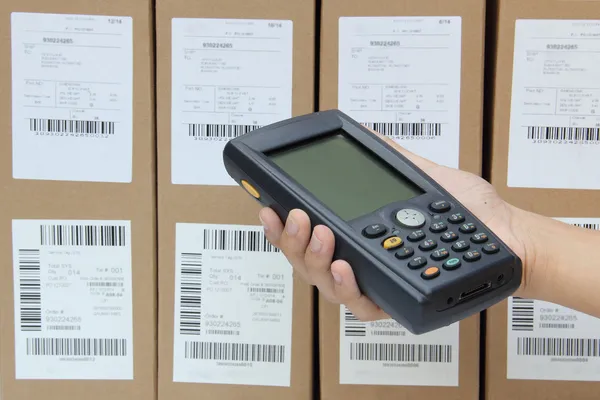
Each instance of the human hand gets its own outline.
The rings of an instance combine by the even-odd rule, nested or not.
[[[264,208],[259,212],[259,217],[265,229],[265,234],[270,243],[279,248],[291,264],[294,270],[298,274],[308,283],[317,287],[324,298],[332,303],[343,304],[358,318],[363,321],[389,318],[389,316],[360,291],[349,263],[343,260],[333,260],[334,236],[330,229],[322,225],[315,226],[311,232],[311,223],[307,214],[301,210],[292,210],[284,224],[276,213],[270,208]],[[523,259],[527,245],[520,236],[514,234],[517,223],[514,208],[500,198],[492,185],[477,175],[437,164],[408,151],[392,140],[373,132],[385,140],[441,185],[471,211]]]

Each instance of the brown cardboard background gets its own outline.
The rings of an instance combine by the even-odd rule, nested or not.
[[[284,397],[299,400],[309,400],[312,394],[313,324],[313,289],[298,278],[294,280],[293,309],[291,387],[270,387],[235,385],[221,385],[173,382],[173,337],[175,237],[175,223],[180,222],[190,222],[258,225],[258,204],[239,187],[175,185],[171,183],[171,17],[205,18],[256,18],[289,19],[293,21],[293,95],[292,112],[293,116],[314,111],[314,74],[315,6],[313,0],[302,0],[293,2],[285,0],[157,0],[157,61],[158,75],[157,96],[159,111],[158,129],[159,189],[158,199],[159,211],[159,400],[211,399],[216,398],[226,399],[263,400],[265,396]]]
[[[130,400],[154,400],[156,373],[156,304],[155,201],[155,168],[154,103],[153,78],[152,9],[150,0],[106,1],[83,0],[79,2],[30,0],[1,0],[0,5],[0,86],[2,93],[0,100],[0,162],[0,253],[2,257],[0,267],[0,315],[2,328],[0,344],[3,400],[26,400],[30,399],[59,400],[72,398]],[[26,12],[113,15],[131,16],[133,20],[134,57],[133,62],[133,184],[124,184],[12,180],[12,84],[11,69],[10,15],[12,11]],[[14,381],[14,326],[12,256],[12,231],[11,222],[12,218],[85,219],[131,219],[132,241],[134,381],[40,381],[32,380]]]
[[[503,198],[515,206],[550,217],[600,217],[598,209],[600,202],[600,191],[512,188],[506,187],[508,159],[508,139],[512,82],[514,30],[516,18],[555,19],[598,19],[600,15],[600,1],[556,0],[496,0],[498,4],[497,13],[497,45],[495,59],[495,85],[493,97],[493,138],[491,181]],[[508,302],[504,301],[488,310],[486,346],[486,400],[525,399],[563,400],[568,399],[598,399],[600,383],[588,382],[508,380],[506,376],[507,370],[507,334]]]
[[[462,15],[462,46],[460,140],[460,169],[480,175],[482,167],[481,151],[482,141],[483,81],[483,64],[485,9],[485,0],[408,0],[404,1],[382,0],[323,0],[321,31],[320,90],[320,109],[337,108],[338,74],[338,17],[343,16],[401,16]],[[321,376],[321,394],[323,400],[330,400],[342,398],[355,399],[366,397],[378,399],[415,399],[439,397],[445,399],[478,399],[479,383],[479,314],[460,322],[459,345],[459,387],[432,387],[361,385],[339,385],[339,306],[334,305],[319,297],[319,321]]]

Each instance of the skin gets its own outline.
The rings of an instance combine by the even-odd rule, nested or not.
[[[493,186],[477,175],[437,164],[408,151],[391,140],[373,132],[408,158],[461,202],[520,256],[524,264],[521,288],[513,295],[553,302],[600,318],[600,292],[596,286],[600,279],[600,259],[586,256],[600,245],[600,232],[576,227],[514,207],[500,197]],[[292,266],[294,271],[307,283],[316,286],[325,300],[338,304],[344,304],[362,321],[391,318],[359,290],[350,264],[344,260],[334,260],[332,256],[335,240],[331,229],[319,224],[311,230],[311,223],[305,211],[296,209],[291,211],[284,223],[271,208],[262,208],[259,213],[259,218],[264,228],[267,239],[281,250]],[[574,273],[577,267],[587,273]]]

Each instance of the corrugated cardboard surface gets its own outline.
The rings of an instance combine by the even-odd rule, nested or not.
[[[460,126],[460,169],[477,174],[481,173],[483,70],[483,59],[485,11],[485,3],[481,0],[462,0],[450,1],[436,0],[420,1],[414,0],[401,2],[384,0],[365,1],[359,0],[324,0],[322,8],[320,78],[320,109],[337,108],[338,79],[338,18],[342,16],[462,16],[462,52]],[[431,387],[404,386],[339,385],[339,307],[319,297],[319,324],[321,371],[321,393],[324,400],[343,398],[350,399],[368,398],[387,399],[415,399],[440,397],[446,399],[478,399],[479,385],[479,314],[460,322],[459,387],[435,387],[435,376],[431,377]]]
[[[497,15],[497,39],[495,67],[495,80],[493,100],[493,143],[491,181],[503,198],[518,207],[550,217],[599,217],[598,206],[600,199],[600,191],[515,188],[506,187],[507,177],[510,113],[515,27],[515,19],[597,19],[600,14],[600,1],[520,0],[498,0]],[[486,395],[488,400],[521,399],[598,399],[598,383],[592,382],[507,380],[507,300],[489,309],[487,321],[486,356]]]
[[[273,387],[234,385],[219,385],[173,382],[174,265],[175,259],[175,224],[180,222],[259,225],[258,215],[259,207],[240,187],[175,185],[171,184],[171,19],[175,17],[202,18],[286,19],[293,20],[293,116],[314,111],[314,73],[315,9],[314,2],[310,0],[291,2],[284,0],[202,0],[158,0],[157,5],[157,58],[158,78],[157,95],[159,111],[158,128],[159,192],[158,196],[159,220],[159,400],[182,399],[263,399],[267,396],[307,400],[312,394],[312,315],[312,288],[299,279],[294,281],[293,310],[291,387]]]
[[[2,209],[0,213],[0,251],[3,256],[0,265],[0,314],[2,330],[0,343],[3,399],[10,400],[84,398],[89,400],[110,398],[115,399],[150,400],[155,397],[156,354],[155,349],[156,338],[155,199],[155,144],[153,116],[154,108],[153,76],[152,13],[151,2],[146,0],[132,0],[124,2],[116,0],[99,1],[85,0],[80,2],[23,0],[3,0],[0,4],[0,84],[3,90],[0,100],[0,180]],[[133,21],[134,56],[133,133],[133,183],[127,184],[18,180],[12,180],[11,89],[11,12],[31,12],[131,16]],[[15,219],[116,219],[131,220],[132,238],[134,381],[65,381],[15,380],[12,244],[11,221]]]

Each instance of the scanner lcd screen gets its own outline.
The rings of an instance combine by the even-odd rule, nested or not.
[[[341,218],[347,221],[370,213],[383,206],[393,202],[407,200],[423,193],[421,189],[379,160],[366,149],[352,139],[339,134],[320,139],[294,148],[270,154],[271,160],[280,168],[303,186]]]

